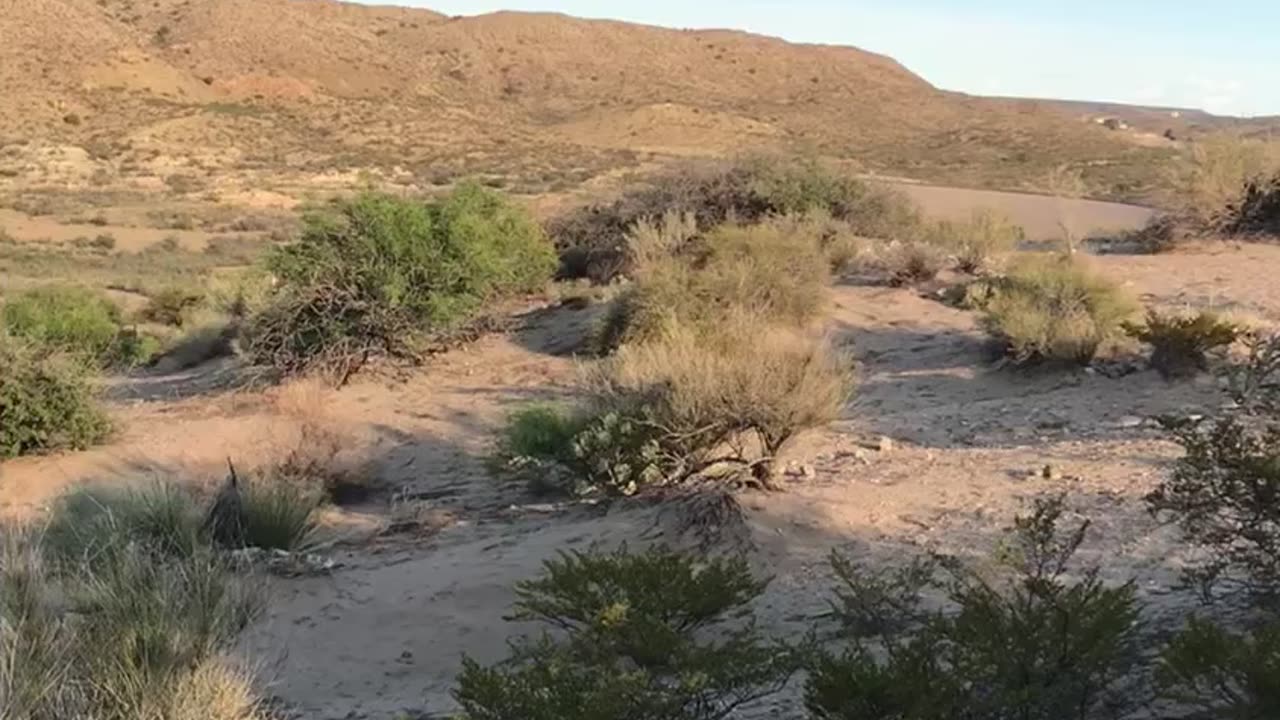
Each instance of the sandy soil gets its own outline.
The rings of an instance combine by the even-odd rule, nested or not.
[[[534,399],[566,397],[578,372],[574,355],[598,309],[557,309],[526,312],[513,330],[439,357],[408,377],[367,377],[342,390],[243,385],[234,366],[212,366],[177,375],[131,377],[112,384],[113,410],[124,428],[113,444],[87,452],[0,465],[0,515],[31,515],[67,485],[88,481],[126,482],[157,475],[208,483],[218,480],[228,456],[249,465],[297,442],[303,424],[320,423],[343,437],[386,485],[384,496],[330,516],[334,542],[326,551],[340,564],[330,575],[274,580],[270,612],[246,637],[242,647],[273,694],[307,718],[390,718],[444,715],[453,707],[449,692],[463,654],[488,662],[504,656],[507,638],[525,629],[502,621],[512,599],[511,587],[559,550],[658,538],[681,543],[657,509],[643,504],[562,505],[530,499],[520,489],[490,477],[484,459],[496,428],[512,408]],[[1135,578],[1157,616],[1178,611],[1189,601],[1168,591],[1180,562],[1173,536],[1145,515],[1139,499],[1165,471],[1177,448],[1163,439],[1151,418],[1162,413],[1210,411],[1223,401],[1213,378],[1170,385],[1149,370],[1114,379],[1096,373],[1020,374],[993,368],[973,314],[948,307],[917,291],[847,284],[834,288],[829,332],[858,357],[860,386],[842,421],[803,437],[784,460],[791,469],[784,493],[744,493],[752,562],[775,579],[758,607],[767,627],[782,632],[822,609],[831,582],[824,557],[836,547],[870,563],[897,562],[927,548],[968,554],[983,553],[1031,497],[1067,490],[1073,510],[1094,522],[1085,557],[1106,556],[1107,579]],[[1263,319],[1280,320],[1280,292],[1267,269],[1280,267],[1280,248],[1248,245],[1159,256],[1102,256],[1092,261],[1154,305],[1228,308]],[[745,714],[750,717],[795,717],[795,695],[784,695]],[[1010,196],[1030,211],[1043,212],[1050,200]],[[1119,222],[1120,215],[1102,213],[1096,222]]]

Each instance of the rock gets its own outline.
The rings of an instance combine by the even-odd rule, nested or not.
[[[1041,477],[1046,480],[1056,480],[1062,478],[1060,471],[1050,464],[1046,464],[1042,469],[1040,473]]]
[[[877,443],[877,448],[880,453],[891,453],[895,448],[895,444],[892,438],[885,436],[881,436]]]
[[[1122,429],[1130,429],[1140,427],[1144,424],[1144,419],[1140,417],[1132,415],[1127,415],[1122,417],[1114,423],[1115,427]]]

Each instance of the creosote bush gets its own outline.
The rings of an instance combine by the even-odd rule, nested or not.
[[[1138,311],[1137,303],[1114,283],[1094,273],[1073,257],[1046,257],[1025,259],[1008,275],[991,286],[991,295],[986,299],[983,323],[989,333],[1003,345],[1008,356],[1017,363],[1054,362],[1086,364],[1093,359],[1101,345],[1121,336],[1123,323]]]
[[[833,566],[841,583],[832,613],[841,622],[847,646],[841,654],[821,653],[811,669],[806,689],[806,705],[814,718],[825,720],[861,720],[865,718],[1081,720],[1122,716],[1136,704],[1125,686],[1139,658],[1138,609],[1132,584],[1105,587],[1094,567],[1077,575],[1069,568],[1088,526],[1061,529],[1063,502],[1059,498],[1037,501],[1033,514],[1020,518],[998,556],[1007,573],[992,577],[952,558],[920,560],[889,574],[876,574],[833,554]],[[942,609],[923,609],[922,590],[938,589],[947,601]]]
[[[0,331],[0,403],[0,459],[67,449],[84,449],[105,439],[111,431],[111,423],[98,403],[97,390],[84,361],[56,353],[50,349],[7,337]]]
[[[1258,427],[1247,418],[1227,416],[1207,421],[1170,421],[1169,426],[1175,440],[1186,450],[1170,477],[1161,482],[1146,498],[1151,513],[1171,517],[1182,529],[1187,543],[1198,552],[1198,560],[1187,570],[1187,579],[1200,587],[1205,597],[1212,597],[1217,587],[1242,588],[1257,597],[1273,600],[1280,589],[1280,506],[1275,499],[1280,496],[1280,426]]]
[[[919,211],[902,193],[841,174],[813,160],[754,157],[730,163],[685,165],[668,171],[635,188],[611,204],[584,206],[552,220],[548,227],[561,256],[561,274],[568,277],[587,277],[602,283],[633,271],[627,249],[627,235],[637,223],[661,217],[668,212],[690,215],[699,230],[705,231],[728,222],[751,224],[776,215],[821,211],[846,224],[854,235],[892,239],[914,233],[920,223]]]
[[[1154,347],[1150,363],[1167,379],[1190,377],[1208,368],[1208,353],[1213,350],[1231,345],[1241,335],[1241,329],[1212,312],[1203,311],[1194,315],[1171,315],[1148,310],[1145,325],[1125,324],[1123,329],[1131,336]]]
[[[1280,624],[1274,620],[1251,632],[1244,633],[1229,631],[1204,619],[1192,617],[1186,626],[1162,651],[1155,673],[1155,680],[1161,697],[1189,710],[1186,716],[1197,718],[1263,718],[1280,717]]]
[[[750,605],[763,591],[767,582],[755,579],[742,559],[696,558],[660,546],[641,553],[591,551],[566,553],[546,563],[542,577],[517,584],[513,619],[540,622],[557,633],[514,641],[510,658],[488,667],[466,658],[454,694],[468,720],[612,718],[720,720],[746,704],[777,692],[798,668],[802,657],[796,646],[766,640],[755,626]]]
[[[0,309],[1,330],[12,336],[66,353],[80,356],[102,367],[122,366],[129,367],[146,361],[145,350],[136,332],[123,327],[119,308],[105,297],[90,289],[71,286],[43,286],[20,293],[6,299]]]
[[[280,283],[266,307],[249,319],[244,330],[246,351],[253,360],[291,374],[316,369],[330,371],[344,379],[374,355],[416,358],[429,342],[456,334],[496,299],[543,288],[555,269],[554,251],[537,224],[525,212],[501,196],[474,184],[463,185],[438,202],[425,202],[372,193],[339,204],[333,213],[311,215],[298,241],[274,250],[266,263]]]

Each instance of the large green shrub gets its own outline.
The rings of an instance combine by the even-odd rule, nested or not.
[[[111,428],[108,418],[98,405],[96,388],[83,361],[55,353],[47,348],[8,338],[0,334],[0,413],[0,459],[63,449],[83,449],[106,438]]]
[[[63,352],[78,355],[102,366],[131,366],[147,360],[135,333],[123,327],[119,308],[108,299],[90,289],[72,286],[42,286],[20,293],[6,299],[0,308],[3,330],[13,336]]]
[[[1008,356],[1016,362],[1059,362],[1084,364],[1093,359],[1101,345],[1120,336],[1124,322],[1137,312],[1138,304],[1116,284],[1094,273],[1073,257],[1045,257],[1025,259],[1006,277],[992,284],[990,296],[985,301],[984,327],[1003,345]]]
[[[1032,515],[1019,518],[997,557],[1007,573],[992,575],[950,558],[916,562],[890,575],[877,575],[833,554],[833,565],[841,583],[832,614],[841,621],[848,644],[842,654],[823,653],[811,669],[805,700],[814,717],[824,720],[860,720],[864,718],[1074,720],[1123,716],[1139,699],[1125,692],[1139,661],[1138,608],[1132,583],[1110,588],[1100,580],[1097,567],[1078,573],[1070,566],[1088,524],[1064,532],[1059,526],[1063,510],[1061,499],[1038,501]],[[948,602],[940,609],[925,609],[920,592],[930,588],[941,590]],[[939,580],[939,567],[947,571]]]
[[[627,233],[638,223],[670,212],[691,214],[698,228],[705,231],[728,221],[751,224],[774,215],[821,210],[848,224],[852,233],[870,237],[893,238],[915,233],[921,221],[916,207],[901,193],[866,182],[809,159],[752,156],[732,163],[698,163],[676,167],[633,187],[611,204],[599,204],[578,208],[553,220],[548,227],[562,258],[561,274],[571,277],[588,277],[603,283],[633,270],[627,250]]]
[[[515,641],[510,658],[489,668],[467,658],[454,693],[467,720],[613,720],[624,718],[639,720],[721,720],[746,704],[779,691],[798,666],[799,655],[792,645],[766,641],[756,629],[750,606],[767,584],[754,578],[743,560],[693,557],[659,547],[643,553],[615,552],[568,553],[546,563],[543,577],[518,584],[514,619],[542,622],[559,634]]]
[[[372,354],[416,355],[423,341],[453,333],[477,316],[492,300],[541,288],[554,272],[555,254],[538,226],[527,213],[500,196],[477,185],[467,184],[435,203],[370,193],[338,205],[335,212],[310,216],[298,241],[273,251],[266,262],[280,284],[273,300],[248,323],[245,334],[248,353],[256,361],[291,373],[324,366],[345,373],[355,370]]]

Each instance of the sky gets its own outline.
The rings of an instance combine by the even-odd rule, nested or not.
[[[1078,99],[1193,108],[1234,115],[1280,115],[1280,0],[823,0],[375,0],[381,4],[413,5],[457,16],[501,10],[554,11],[579,16],[617,19],[680,28],[732,28],[782,37],[791,41],[851,45],[891,56],[938,87],[977,94]]]

